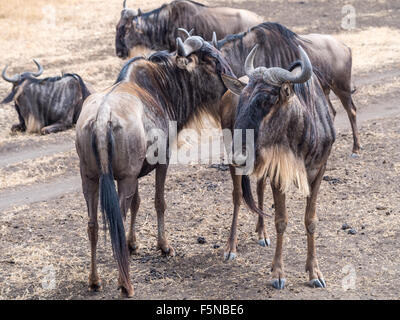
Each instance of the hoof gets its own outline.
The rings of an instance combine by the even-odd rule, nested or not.
[[[269,247],[271,244],[270,239],[268,238],[266,239],[259,239],[258,242],[260,246],[265,247]]]
[[[102,285],[101,281],[97,281],[97,282],[89,284],[89,291],[92,292],[101,292],[103,288],[102,289]]]
[[[138,254],[139,247],[140,246],[135,244],[135,245],[128,244],[129,253],[132,255],[134,255]]]
[[[278,279],[273,279],[271,283],[274,288],[278,290],[280,290],[284,289],[285,285],[285,280],[284,278],[280,278]]]
[[[162,254],[166,256],[173,257],[175,256],[175,251],[172,247],[168,247],[165,249],[161,249]]]
[[[133,286],[130,286],[127,290],[127,288],[121,286],[120,288],[119,286],[120,292],[120,294],[122,298],[132,298],[134,295],[134,291]]]
[[[228,261],[233,260],[235,260],[237,255],[235,254],[237,253],[228,252],[230,253],[224,253],[224,260]]]
[[[321,279],[314,279],[310,281],[309,280],[309,285],[313,288],[326,288],[326,283],[324,279],[320,278]]]

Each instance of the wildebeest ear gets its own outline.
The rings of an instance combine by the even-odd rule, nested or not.
[[[281,87],[280,94],[282,99],[285,100],[289,99],[293,94],[293,88],[291,83],[287,82],[284,82]]]
[[[237,95],[240,95],[246,84],[234,77],[232,77],[228,75],[222,74],[221,76],[224,83],[227,88],[232,92]]]

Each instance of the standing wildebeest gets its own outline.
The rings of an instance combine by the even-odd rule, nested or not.
[[[209,7],[193,1],[174,1],[150,12],[144,13],[140,10],[135,10],[126,8],[126,0],[124,2],[120,20],[117,25],[116,30],[116,53],[118,57],[123,58],[135,56],[140,52],[154,50],[167,50],[172,51],[176,50],[176,39],[179,27],[184,28],[188,30],[193,29],[196,34],[206,39],[211,39],[213,29],[219,37],[224,37],[227,35],[244,31],[262,22],[262,18],[251,12],[246,10],[221,7]],[[129,52],[132,50],[136,52]]]
[[[11,131],[28,131],[29,133],[38,132],[45,134],[52,133],[65,130],[75,124],[79,116],[83,102],[90,94],[88,89],[79,75],[75,74],[64,74],[61,76],[42,79],[37,79],[43,72],[43,68],[37,61],[33,60],[39,69],[36,73],[30,72],[26,72],[9,77],[6,74],[7,66],[3,69],[2,78],[6,81],[12,83],[13,87],[11,93],[0,103],[8,103],[14,101],[15,106],[19,119],[19,123],[12,126]]]
[[[89,285],[93,291],[101,287],[96,265],[96,248],[98,236],[97,207],[100,188],[100,198],[101,208],[108,220],[113,251],[118,264],[121,293],[131,297],[134,291],[129,276],[128,248],[134,253],[137,249],[135,230],[135,220],[139,205],[138,179],[155,169],[155,205],[158,222],[158,246],[164,254],[173,255],[175,250],[169,245],[164,232],[164,212],[166,208],[164,197],[164,187],[170,155],[169,136],[169,121],[176,121],[177,131],[193,123],[203,114],[210,114],[213,118],[218,118],[220,100],[226,89],[221,78],[222,74],[233,76],[231,69],[218,51],[200,37],[190,37],[183,42],[179,37],[177,43],[178,50],[174,53],[160,52],[155,53],[148,58],[138,57],[131,59],[122,70],[116,84],[105,91],[91,95],[85,102],[76,127],[76,148],[79,156],[83,191],[87,203],[89,216],[88,230],[92,255]],[[129,208],[131,208],[131,227],[126,244],[123,221]],[[149,156],[160,156],[162,161],[149,161]],[[160,148],[153,149],[156,137]],[[114,179],[118,182],[118,195],[115,188]],[[155,130],[160,134],[153,138]],[[162,160],[162,153],[166,158]]]
[[[329,93],[331,89],[340,100],[348,115],[351,125],[353,133],[353,157],[360,151],[359,135],[356,120],[356,107],[352,99],[351,79],[352,59],[351,49],[331,36],[318,34],[311,34],[299,36],[290,30],[279,24],[266,22],[256,26],[252,27],[249,31],[238,34],[228,36],[224,39],[217,41],[215,34],[213,37],[213,43],[221,52],[231,66],[233,71],[238,78],[245,75],[243,64],[251,49],[257,44],[259,45],[258,55],[255,59],[255,66],[275,67],[279,67],[287,69],[294,60],[299,58],[298,53],[297,46],[301,45],[307,53],[317,74],[322,81],[321,84],[333,113],[335,112],[329,98]]]
[[[242,143],[242,150],[235,150],[233,156],[233,164],[240,167],[249,155],[254,155],[254,174],[263,185],[268,176],[270,180],[275,204],[275,223],[277,234],[276,250],[272,265],[273,286],[278,289],[283,289],[285,284],[282,256],[283,235],[287,224],[287,216],[285,202],[285,194],[293,182],[307,198],[305,217],[308,249],[307,254],[306,269],[309,273],[310,286],[325,287],[325,282],[318,266],[314,237],[317,222],[316,213],[316,204],[317,196],[328,158],[335,139],[335,132],[329,105],[318,77],[313,73],[311,62],[303,49],[299,47],[301,60],[288,70],[277,67],[269,68],[261,67],[254,69],[254,61],[257,44],[247,58],[244,65],[245,71],[249,78],[249,83],[245,85],[235,78],[223,76],[225,84],[228,88],[240,96],[234,124],[234,129],[250,129],[254,129],[254,144],[252,149]],[[242,196],[249,207],[255,207],[251,192],[250,181],[248,175],[238,175],[232,174],[234,189],[233,195],[234,213],[231,233],[228,244],[233,252],[236,252],[236,222]]]

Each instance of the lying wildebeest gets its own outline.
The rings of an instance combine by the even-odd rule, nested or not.
[[[275,223],[277,234],[277,244],[272,266],[273,287],[283,290],[285,283],[282,256],[283,235],[287,224],[287,216],[285,202],[285,194],[293,182],[307,198],[305,217],[308,247],[306,269],[309,273],[310,284],[315,287],[325,287],[325,282],[318,266],[314,237],[317,222],[316,213],[316,204],[317,196],[328,158],[335,139],[335,131],[329,105],[318,77],[313,73],[311,62],[303,49],[299,47],[301,60],[288,70],[277,67],[270,68],[260,67],[254,69],[254,59],[258,45],[256,45],[249,54],[243,67],[250,80],[247,85],[232,77],[223,76],[225,85],[240,97],[233,128],[242,130],[249,129],[254,130],[254,144],[252,149],[243,142],[241,150],[235,150],[233,154],[233,164],[240,168],[249,156],[254,155],[254,173],[259,183],[264,184],[267,176],[270,180],[275,204]],[[242,196],[250,207],[255,207],[251,192],[250,180],[247,175],[233,175],[234,189],[233,195],[234,207],[233,221],[229,242],[232,252],[236,251],[236,222]]]
[[[121,293],[131,297],[134,292],[129,276],[128,248],[134,253],[137,248],[135,229],[135,220],[139,205],[138,179],[155,169],[155,205],[158,221],[158,246],[164,254],[173,255],[175,250],[169,245],[164,232],[164,212],[166,208],[164,197],[164,187],[170,155],[169,137],[169,121],[176,121],[177,131],[195,122],[204,112],[218,119],[220,101],[226,89],[221,78],[222,74],[233,76],[231,69],[218,51],[200,37],[190,37],[183,42],[178,37],[176,53],[156,52],[148,58],[138,57],[129,60],[122,70],[116,84],[108,89],[90,96],[85,102],[76,127],[76,147],[79,157],[83,191],[87,203],[89,216],[88,230],[92,255],[89,285],[93,291],[101,287],[96,265],[96,248],[98,236],[97,207],[100,188],[100,198],[101,208],[108,220],[113,251],[118,264]],[[129,208],[131,208],[131,227],[126,244],[123,221]],[[162,153],[165,157],[164,161],[149,161],[149,156],[161,157]],[[158,132],[158,147],[154,149],[155,138],[153,132]],[[118,195],[115,188],[114,179],[118,182]]]
[[[19,123],[12,126],[11,130],[33,133],[39,132],[43,134],[52,133],[65,130],[75,124],[79,116],[83,102],[90,94],[88,89],[80,76],[76,74],[67,73],[60,76],[41,79],[37,79],[43,72],[43,68],[37,61],[33,60],[37,66],[38,70],[36,73],[30,72],[26,72],[9,77],[6,74],[7,66],[3,69],[2,76],[4,80],[13,84],[12,92],[0,103],[8,103],[14,101],[15,106],[19,119]]]
[[[206,39],[211,39],[213,29],[219,37],[224,37],[227,35],[244,31],[262,22],[262,18],[251,12],[246,10],[221,7],[209,7],[193,1],[184,0],[174,1],[163,5],[159,8],[144,14],[140,9],[136,10],[126,8],[126,0],[123,2],[123,7],[120,20],[117,25],[116,40],[116,55],[121,58],[131,57],[150,50],[167,50],[172,51],[176,50],[176,38],[178,35],[178,28],[193,29],[196,34]]]
[[[234,35],[230,35],[218,42],[215,34],[213,37],[213,43],[222,53],[231,66],[233,71],[237,77],[245,76],[245,71],[243,67],[244,62],[251,49],[255,44],[259,45],[258,55],[255,59],[255,66],[280,67],[287,69],[293,61],[299,57],[298,54],[297,45],[301,45],[307,53],[318,76],[321,75],[323,80],[321,84],[330,106],[335,115],[335,112],[329,98],[329,93],[331,89],[340,100],[348,115],[351,125],[353,133],[353,156],[360,152],[360,148],[359,135],[356,120],[356,107],[352,98],[352,88],[351,80],[352,58],[351,49],[331,36],[319,34],[298,35],[281,25],[276,23],[270,23],[266,22],[256,26],[252,27],[249,31]]]

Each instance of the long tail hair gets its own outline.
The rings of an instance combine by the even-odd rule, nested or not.
[[[123,283],[130,283],[129,276],[129,264],[128,251],[126,243],[125,233],[123,221],[114,179],[112,168],[112,162],[114,146],[114,141],[110,122],[107,130],[106,145],[101,147],[106,148],[108,157],[108,159],[101,159],[101,156],[99,152],[99,140],[94,130],[93,132],[92,139],[92,147],[100,172],[100,200],[101,210],[103,214],[105,213],[107,219],[114,257],[117,261],[118,266],[122,279]],[[107,161],[108,165],[106,169],[100,165],[106,161]]]
[[[252,211],[264,217],[269,216],[262,211],[262,210],[258,208],[254,200],[251,189],[251,185],[250,181],[249,176],[243,174],[241,183],[243,198],[246,204],[249,208]]]

